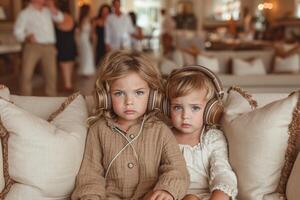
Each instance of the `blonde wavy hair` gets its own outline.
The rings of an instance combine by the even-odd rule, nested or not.
[[[149,58],[142,53],[125,51],[112,51],[105,56],[99,68],[98,74],[93,93],[94,98],[95,102],[95,107],[92,114],[88,120],[88,122],[90,125],[102,117],[108,117],[112,118],[115,116],[112,110],[103,110],[101,107],[101,100],[98,96],[97,91],[105,89],[108,93],[109,88],[114,81],[123,77],[127,75],[132,72],[136,72],[144,80],[148,83],[150,89],[155,90],[160,94],[163,94],[163,88],[161,75],[159,71],[150,60]],[[162,99],[162,97],[159,98]],[[161,104],[161,102],[158,103]]]
[[[209,100],[215,96],[215,87],[211,80],[208,76],[201,72],[192,70],[190,71],[183,70],[183,71],[178,70],[174,70],[169,76],[166,83],[166,94],[168,99],[171,100],[171,99],[184,96],[188,94],[194,90],[202,90],[202,89],[206,90],[207,94],[206,95],[206,100]]]

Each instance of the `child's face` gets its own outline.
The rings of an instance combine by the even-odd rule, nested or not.
[[[113,110],[117,116],[117,123],[124,125],[130,125],[136,122],[137,119],[142,116],[146,112],[148,100],[150,89],[147,82],[142,79],[137,73],[133,72],[121,78],[114,81],[111,85],[111,93]]]
[[[192,92],[185,96],[180,97],[172,99],[171,100],[171,118],[173,125],[180,133],[187,134],[199,133],[201,130],[203,126],[203,113],[207,102],[206,97],[207,91],[203,89],[199,90],[198,89],[196,90],[192,90]]]

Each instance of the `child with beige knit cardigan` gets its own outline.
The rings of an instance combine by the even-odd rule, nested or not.
[[[89,118],[90,125],[86,143],[85,153],[80,170],[77,177],[75,189],[72,195],[72,200],[116,200],[120,199],[129,200],[164,200],[183,199],[189,183],[189,178],[184,159],[177,144],[176,140],[171,131],[160,119],[160,110],[163,90],[159,72],[146,57],[141,54],[119,51],[115,51],[106,56],[100,68],[95,90],[95,97],[96,103],[94,115]]]

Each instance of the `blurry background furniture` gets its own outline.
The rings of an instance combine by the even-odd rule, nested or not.
[[[20,43],[18,43],[12,35],[4,34],[0,34],[0,76],[5,74],[16,75],[18,74],[20,68],[20,64],[21,52],[22,47]]]

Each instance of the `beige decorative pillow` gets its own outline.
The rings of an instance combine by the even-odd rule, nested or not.
[[[236,173],[238,178],[238,199],[257,200],[261,200],[265,196],[272,193],[277,192],[284,194],[286,181],[291,170],[291,163],[294,163],[296,150],[293,145],[296,141],[295,130],[290,127],[295,126],[295,121],[299,113],[295,112],[296,108],[300,109],[299,93],[295,93],[285,98],[268,104],[257,109],[257,102],[249,95],[240,91],[231,90],[226,101],[222,124],[224,131],[228,141],[229,151],[229,159],[232,167]],[[239,107],[243,110],[241,111],[235,107]]]
[[[294,54],[284,58],[278,56],[276,58],[275,56],[274,71],[272,72],[277,73],[299,73],[300,71],[300,63],[299,56],[298,54]]]
[[[8,100],[9,100],[10,92],[8,88],[4,85],[1,85],[0,83],[0,97],[5,99]]]
[[[170,60],[166,58],[163,58],[161,61],[159,67],[160,65],[160,70],[163,76],[164,75],[168,75],[174,70],[179,69],[184,65],[179,65],[174,61]]]
[[[7,149],[8,134],[7,133],[1,126],[1,118],[0,121],[0,136],[1,140],[0,147],[0,199],[2,199],[5,195],[9,189],[9,188],[11,181],[11,180],[8,174]],[[5,86],[0,84],[0,98],[3,98],[9,101],[10,93],[9,89]]]
[[[260,58],[254,59],[250,61],[243,60],[241,59],[235,58],[233,59],[232,68],[232,73],[235,75],[240,75],[238,76],[247,75],[262,75],[266,74],[266,69],[263,62]]]
[[[80,167],[83,155],[86,135],[87,130],[86,126],[87,112],[85,100],[82,95],[76,94],[66,100],[58,111],[51,115],[48,121],[35,116],[7,101],[0,99],[0,113],[3,127],[9,132],[8,154],[9,168],[9,172],[12,179],[16,181],[4,200],[14,200],[35,199],[42,200],[55,199],[57,200],[68,199],[73,189],[76,176]]]
[[[202,55],[198,55],[197,58],[197,64],[205,67],[209,69],[215,73],[220,73],[220,68],[218,59],[215,57],[206,56]]]
[[[195,62],[195,57],[192,55],[188,53],[184,52],[182,52],[184,63],[184,65],[195,65],[196,61]]]
[[[289,179],[287,185],[287,191],[286,189],[287,199],[290,200],[299,200],[300,194],[300,159],[300,154],[298,154],[298,156],[295,162]]]

